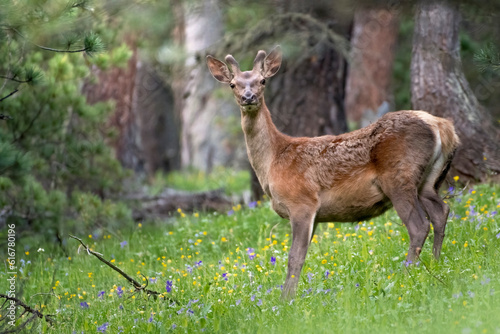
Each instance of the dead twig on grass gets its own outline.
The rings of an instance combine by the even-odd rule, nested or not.
[[[21,306],[24,310],[18,318],[21,318],[24,314],[28,313],[33,314],[27,320],[14,328],[9,330],[3,331],[2,334],[13,333],[19,332],[25,327],[32,321],[37,318],[44,319],[52,325],[56,322],[52,317],[52,315],[45,315],[39,311],[33,308],[22,301],[20,299],[3,294],[0,294],[0,298],[4,298],[5,302],[2,304],[2,309],[8,301],[16,308]],[[2,319],[5,320],[6,318]]]
[[[103,258],[102,254],[101,254],[90,249],[90,247],[84,243],[81,239],[72,235],[68,235],[72,238],[80,242],[81,246],[86,250],[89,255],[93,255],[99,259],[102,262],[117,272],[126,279],[129,283],[133,285],[136,291],[141,291],[145,292],[149,295],[158,296],[160,295],[165,296],[158,292],[153,290],[147,289],[148,283],[144,286],[137,281],[122,270],[110,262]],[[177,301],[170,298],[164,297],[171,302],[177,303]]]

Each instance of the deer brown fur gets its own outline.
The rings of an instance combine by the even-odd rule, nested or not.
[[[452,123],[446,119],[435,117],[423,111],[406,111],[390,112],[371,125],[356,131],[336,136],[331,135],[309,138],[287,136],[276,129],[264,100],[264,88],[266,79],[276,74],[281,64],[281,51],[278,46],[268,55],[263,51],[258,51],[252,71],[241,72],[235,59],[229,54],[225,60],[231,65],[232,73],[223,62],[207,55],[207,64],[214,78],[230,85],[241,111],[241,122],[245,137],[248,156],[262,187],[271,200],[273,209],[282,217],[290,220],[292,229],[292,244],[289,254],[287,275],[283,292],[283,298],[290,298],[294,295],[310,241],[318,222],[356,222],[380,215],[393,206],[408,230],[411,242],[406,260],[413,261],[418,258],[432,223],[434,228],[433,256],[439,258],[449,210],[437,192],[447,173],[451,160],[459,142]]]

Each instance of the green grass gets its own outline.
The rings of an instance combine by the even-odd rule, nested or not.
[[[174,222],[157,225],[143,223],[130,230],[110,231],[100,238],[85,236],[83,240],[138,280],[154,279],[147,287],[165,294],[160,299],[148,298],[142,293],[130,293],[130,287],[121,276],[84,251],[77,252],[78,242],[68,238],[69,257],[63,256],[55,244],[38,244],[32,240],[18,241],[18,260],[24,263],[17,284],[23,287],[23,299],[43,312],[56,315],[57,325],[51,328],[37,320],[38,331],[53,333],[96,333],[98,326],[108,323],[107,333],[192,333],[201,331],[231,333],[368,333],[500,333],[500,215],[492,214],[500,209],[500,187],[477,186],[472,194],[468,192],[449,200],[454,217],[450,219],[440,261],[433,260],[431,255],[432,231],[424,247],[419,265],[404,266],[404,259],[408,246],[408,234],[393,210],[376,219],[358,224],[321,224],[309,250],[299,285],[297,298],[291,303],[280,301],[280,285],[285,281],[288,250],[291,244],[289,224],[272,212],[268,202],[259,203],[256,208],[235,207],[234,214],[187,214],[180,212]],[[6,274],[3,270],[0,274],[0,288],[6,285]],[[166,292],[166,281],[172,282],[172,291]],[[125,290],[121,297],[116,293],[119,286]],[[249,248],[254,248],[255,258],[251,259]],[[169,303],[166,298],[174,298],[178,304]],[[275,265],[271,264],[271,257],[277,258]],[[80,306],[88,302],[88,309]]]
[[[188,191],[205,191],[219,189],[224,189],[225,193],[229,195],[234,194],[240,194],[246,190],[249,190],[250,178],[250,174],[248,170],[234,170],[222,167],[216,167],[211,173],[207,173],[197,170],[174,171],[168,174],[159,173],[155,176],[150,190],[153,195],[157,195],[166,187]]]

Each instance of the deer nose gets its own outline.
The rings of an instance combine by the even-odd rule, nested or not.
[[[242,103],[247,104],[251,103],[256,101],[256,95],[250,91],[246,91],[242,96],[241,99]]]

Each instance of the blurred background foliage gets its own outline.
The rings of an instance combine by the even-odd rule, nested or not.
[[[332,43],[339,56],[337,72],[346,74],[349,62],[349,48],[355,11],[367,5],[364,1],[315,2],[314,6],[305,1],[177,0],[164,1],[146,0],[69,1],[64,0],[0,0],[0,226],[14,221],[20,234],[42,234],[61,242],[67,233],[96,233],[132,223],[134,205],[128,199],[131,193],[143,192],[149,196],[159,195],[165,187],[194,191],[201,191],[224,188],[227,195],[238,194],[240,200],[249,197],[250,175],[236,107],[229,92],[213,81],[204,67],[204,57],[209,52],[219,57],[233,52],[244,68],[250,67],[256,50],[282,44],[285,51],[285,73],[293,73],[307,54],[316,55]],[[500,117],[498,47],[500,37],[496,1],[484,6],[465,1],[461,5],[460,46],[464,72],[477,97],[496,120]],[[402,1],[397,8],[398,19],[390,84],[391,110],[411,109],[410,74],[414,24],[414,2]],[[279,94],[281,88],[270,83],[269,95]],[[285,130],[288,124],[274,114]],[[295,20],[294,31],[285,24]],[[346,78],[339,79],[343,93]],[[339,113],[349,113],[341,107]],[[317,31],[327,34],[322,38]]]

